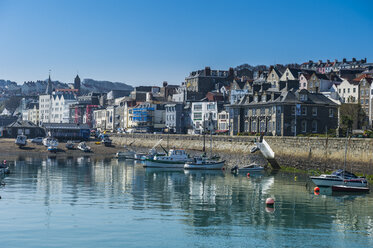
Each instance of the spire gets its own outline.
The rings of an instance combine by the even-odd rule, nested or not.
[[[49,95],[51,95],[53,91],[53,87],[50,75],[50,71],[49,74],[49,79],[48,77],[47,87],[45,93]]]
[[[78,91],[80,91],[81,83],[81,81],[78,75],[78,73],[74,80],[74,89],[78,89]]]

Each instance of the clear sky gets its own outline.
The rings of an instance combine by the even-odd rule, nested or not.
[[[46,79],[50,69],[53,80],[72,82],[77,72],[83,78],[89,78],[124,82],[133,85],[160,85],[162,81],[167,81],[171,84],[180,84],[189,72],[209,66],[213,69],[226,69],[245,63],[254,65],[263,64],[302,62],[312,60],[367,58],[369,62],[373,62],[373,1],[342,0],[330,1],[325,0],[295,1],[280,0],[252,1],[247,0],[237,1],[200,0],[194,1],[169,0],[134,1],[54,0],[0,0],[0,79],[6,79],[18,82],[41,79]]]

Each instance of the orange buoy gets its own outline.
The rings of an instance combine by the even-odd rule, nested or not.
[[[269,206],[273,206],[275,202],[273,198],[267,198],[266,201],[266,205]]]
[[[223,166],[221,170],[224,171],[225,171],[225,168]]]
[[[250,173],[247,173],[247,177],[249,178],[250,177]]]
[[[319,187],[315,187],[314,190],[314,192],[320,192],[320,188]]]

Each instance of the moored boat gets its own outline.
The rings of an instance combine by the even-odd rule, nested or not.
[[[78,149],[84,152],[90,152],[91,150],[91,148],[84,142],[80,142],[77,147]]]
[[[352,173],[341,169],[335,171],[331,174],[323,174],[319,176],[311,176],[310,178],[317,186],[326,187],[330,187],[336,185],[342,185],[356,187],[365,187],[367,186],[367,182],[366,178],[362,177],[359,177]]]
[[[120,151],[117,152],[115,156],[116,158],[129,159],[134,159],[135,157],[135,153],[136,155],[135,151],[134,151],[126,146],[124,146],[124,150]]]
[[[19,147],[23,147],[27,145],[27,136],[26,136],[22,134],[23,135],[18,135],[15,141],[15,144],[19,146]]]
[[[332,191],[337,192],[350,192],[361,193],[365,193],[369,192],[370,189],[367,187],[358,187],[343,185],[333,185],[332,187]]]
[[[73,149],[74,149],[74,145],[73,141],[67,141],[67,142],[65,146],[66,148],[70,150]]]
[[[190,169],[209,170],[219,170],[223,168],[226,161],[222,160],[210,159],[206,157],[201,157],[203,156],[199,157],[196,157],[191,161],[184,164],[184,169]]]
[[[193,161],[192,160],[186,152],[182,149],[170,149],[167,156],[157,155],[156,155],[152,158],[146,158],[144,167],[150,167],[169,168],[184,168],[185,163],[189,162]]]
[[[57,140],[52,138],[52,139],[49,140],[47,150],[50,152],[57,152],[58,148],[58,142]]]
[[[237,171],[242,172],[259,172],[264,170],[264,167],[262,166],[257,165],[256,163],[252,163],[252,164],[247,165],[237,169],[239,170]]]

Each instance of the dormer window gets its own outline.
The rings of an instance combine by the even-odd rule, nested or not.
[[[262,95],[261,98],[262,102],[266,102],[266,95]]]
[[[307,101],[307,94],[300,94],[300,101]]]
[[[254,102],[258,102],[258,96],[256,96],[258,95],[254,96]]]

